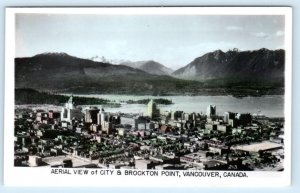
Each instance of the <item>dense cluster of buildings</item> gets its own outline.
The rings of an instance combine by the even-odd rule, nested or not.
[[[146,169],[203,170],[272,170],[279,171],[283,170],[284,150],[283,130],[284,118],[270,118],[260,115],[255,115],[230,112],[226,112],[222,115],[218,115],[216,106],[208,105],[206,114],[192,113],[186,113],[182,111],[169,111],[161,112],[155,103],[151,99],[146,108],[147,112],[144,116],[132,114],[106,112],[103,108],[90,107],[86,108],[79,108],[74,105],[73,98],[71,97],[60,112],[50,111],[38,111],[24,110],[15,114],[15,131],[14,162],[15,166],[83,167],[125,169]]]

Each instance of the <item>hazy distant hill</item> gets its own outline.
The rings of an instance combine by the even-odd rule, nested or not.
[[[145,61],[131,62],[125,62],[120,64],[125,65],[134,68],[142,70],[150,74],[161,75],[170,75],[173,71],[173,70],[157,62],[150,60],[149,61]]]
[[[227,79],[239,81],[243,80],[252,81],[260,81],[271,80],[269,81],[283,80],[284,76],[284,66],[285,54],[284,50],[274,50],[276,51],[265,49],[265,48],[253,51],[233,51],[223,52],[219,50],[205,54],[202,56],[195,59],[187,65],[177,70],[172,74],[174,77],[187,79],[200,80],[204,81],[215,79]]]

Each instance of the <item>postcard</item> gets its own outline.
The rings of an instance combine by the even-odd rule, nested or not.
[[[95,186],[118,187],[261,187],[288,186],[291,182],[291,130],[292,8],[288,7],[102,7],[79,8],[57,7],[21,8],[6,8],[5,74],[4,183],[8,186]]]

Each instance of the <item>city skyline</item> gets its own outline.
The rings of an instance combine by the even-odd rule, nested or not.
[[[42,110],[27,112],[20,110],[15,119],[20,124],[14,128],[16,140],[14,165],[17,167],[24,166],[34,167],[41,166],[69,168],[78,167],[85,168],[159,170],[217,170],[234,171],[232,175],[242,175],[240,171],[283,171],[284,142],[283,138],[284,132],[284,118],[269,118],[265,116],[246,113],[227,112],[222,116],[217,115],[216,106],[208,105],[206,114],[192,113],[187,113],[183,111],[175,111],[161,112],[154,101],[150,100],[144,107],[147,111],[147,116],[122,113],[112,113],[103,109],[90,106],[83,108],[76,106],[72,95],[60,111],[46,111]],[[29,134],[34,132],[31,128],[37,128],[33,143]],[[38,127],[39,124],[45,124],[49,128],[43,127]]]

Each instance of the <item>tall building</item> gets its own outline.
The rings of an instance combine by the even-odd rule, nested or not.
[[[210,118],[216,115],[216,106],[210,105],[207,107],[207,111],[206,114],[208,118]]]
[[[160,113],[159,110],[153,100],[152,98],[147,105],[147,116],[151,117],[149,118],[154,118],[159,117]]]
[[[100,110],[98,108],[94,107],[95,108],[89,108],[85,110],[85,121],[86,123],[90,123],[97,124],[98,120],[98,114]]]
[[[111,122],[107,121],[103,121],[103,125],[101,125],[101,130],[107,134],[111,134],[112,132],[113,126]]]
[[[74,118],[80,120],[82,118],[82,114],[81,110],[76,108],[73,101],[73,96],[71,96],[68,101],[62,109],[61,114],[61,121],[72,122],[70,121]]]
[[[183,111],[174,111],[172,112],[171,113],[171,120],[177,120],[177,119],[182,117]]]
[[[238,120],[239,124],[246,126],[247,124],[251,123],[252,119],[252,115],[248,113],[240,114],[239,112],[236,116],[236,117]]]
[[[103,126],[104,125],[104,121],[108,121],[108,113],[105,112],[104,109],[100,108],[102,109],[98,112],[97,117],[97,124]]]
[[[225,112],[224,115],[224,121],[225,123],[229,123],[230,118],[231,119],[235,119],[236,113],[230,112]]]

